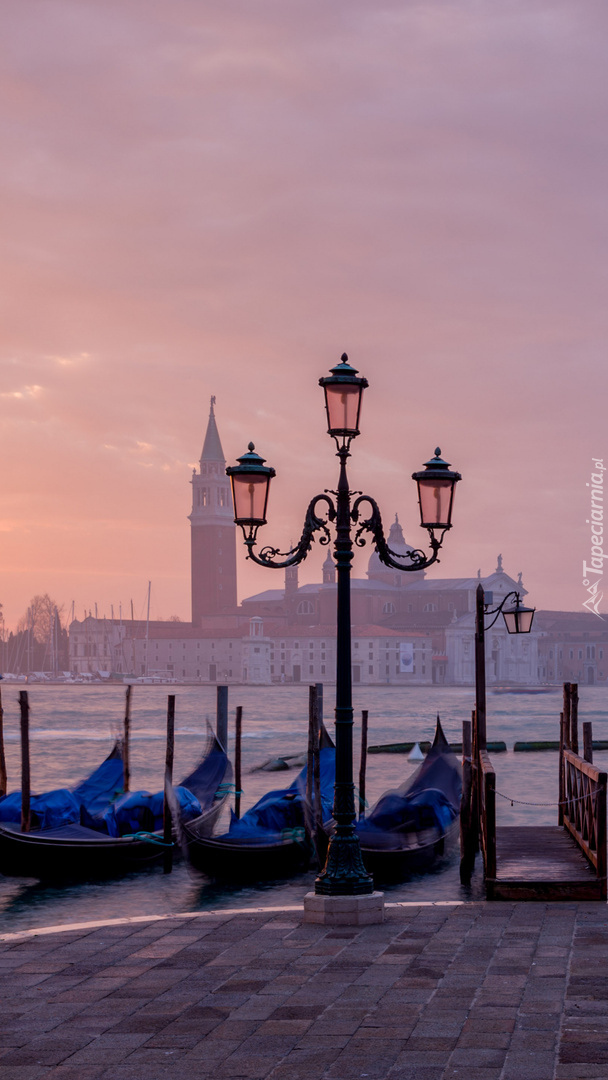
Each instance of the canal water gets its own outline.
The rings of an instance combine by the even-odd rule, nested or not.
[[[34,880],[0,876],[0,932],[99,919],[213,909],[298,903],[315,880],[312,872],[286,882],[243,888],[217,886],[178,863],[170,876],[155,868],[114,881],[49,887]],[[35,686],[28,687],[31,707],[31,767],[33,792],[74,785],[104,759],[123,724],[125,689],[122,685]],[[557,752],[512,753],[515,740],[558,739],[561,689],[543,695],[488,695],[488,740],[505,740],[509,751],[492,756],[497,772],[497,824],[554,824],[557,818]],[[292,781],[296,771],[269,773],[249,771],[271,757],[305,752],[307,739],[308,686],[230,687],[230,748],[232,752],[234,707],[243,706],[243,811],[266,791]],[[358,768],[361,709],[369,710],[369,745],[432,739],[438,713],[449,741],[461,741],[462,720],[469,719],[474,702],[474,689],[447,687],[358,687],[355,692],[355,774]],[[167,686],[137,686],[132,691],[131,787],[155,792],[162,787]],[[190,772],[205,747],[207,723],[215,724],[215,687],[175,686],[176,714],[175,781]],[[387,900],[451,900],[479,898],[484,894],[479,871],[468,890],[461,887],[458,870],[459,854],[456,843],[433,872],[386,889]],[[415,768],[404,755],[368,755],[367,796],[371,805],[387,788],[401,784]],[[2,684],[9,791],[20,787],[18,685]],[[608,697],[604,687],[582,687],[580,693],[579,720],[592,720],[594,739],[608,739]],[[325,687],[325,721],[331,733],[333,687]],[[595,754],[595,761],[608,767],[608,752]]]

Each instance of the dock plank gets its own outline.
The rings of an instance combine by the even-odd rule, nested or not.
[[[486,880],[488,899],[601,899],[605,892],[605,882],[598,880],[593,869],[570,835],[560,826],[513,826],[496,828],[497,850],[496,878]]]

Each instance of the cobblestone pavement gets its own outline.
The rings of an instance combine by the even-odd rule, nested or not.
[[[301,924],[301,910],[204,914],[50,933],[13,935],[0,941],[2,984],[0,1071],[3,1080],[150,1080],[212,1078],[219,1080],[349,1080],[582,1080],[608,1077],[608,907],[602,904],[480,903],[457,905],[390,906],[384,925],[335,929]]]

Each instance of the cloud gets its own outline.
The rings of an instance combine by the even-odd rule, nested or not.
[[[27,385],[18,390],[6,391],[0,392],[0,397],[10,399],[18,399],[37,398],[43,391],[43,387],[34,383],[33,385]]]

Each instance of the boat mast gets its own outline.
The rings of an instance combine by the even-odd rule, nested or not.
[[[146,648],[145,671],[145,675],[148,676],[148,663],[149,641],[149,631],[150,609],[151,581],[149,581],[148,584],[147,609],[146,634]]]

